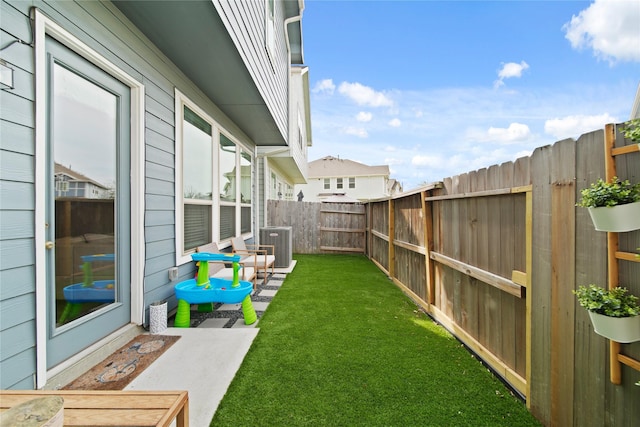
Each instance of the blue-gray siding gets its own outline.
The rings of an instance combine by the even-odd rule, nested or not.
[[[157,300],[169,299],[170,309],[175,306],[173,283],[169,282],[167,270],[175,265],[175,187],[175,142],[174,89],[178,88],[237,138],[251,147],[252,141],[208,99],[109,2],[56,2],[0,0],[1,23],[0,42],[3,46],[15,38],[31,41],[31,31],[28,14],[31,6],[37,7],[65,29],[143,84],[145,88],[145,231],[144,307]],[[36,365],[36,343],[35,330],[36,316],[45,314],[35,312],[34,215],[35,199],[34,140],[34,52],[31,46],[15,44],[2,52],[2,56],[15,70],[16,89],[0,92],[0,350],[0,388],[33,388]],[[267,99],[268,104],[283,135],[287,136],[287,90],[288,72],[280,5],[276,12],[281,18],[276,30],[277,55],[274,72],[267,66],[263,43],[264,31],[263,2],[224,2],[224,10],[233,14],[232,20],[248,15],[252,32],[244,34],[241,28],[232,23],[229,28],[235,28],[234,38],[244,47],[250,48],[245,60]],[[189,263],[179,268],[179,279],[193,275],[193,265]]]

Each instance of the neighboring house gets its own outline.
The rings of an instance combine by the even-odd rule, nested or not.
[[[639,82],[638,86],[632,107],[630,117],[630,119],[640,119],[640,84]]]
[[[305,201],[314,202],[322,201],[335,195],[345,195],[352,199],[356,199],[361,201],[385,197],[393,194],[392,192],[400,190],[398,182],[392,183],[390,177],[389,165],[370,166],[350,160],[329,156],[308,163],[308,183],[303,185],[295,185],[295,195],[302,191]]]
[[[101,199],[113,197],[113,192],[107,187],[81,174],[59,164],[54,164],[55,197],[69,197],[78,198]]]
[[[306,147],[311,143],[307,69],[303,64],[301,19],[304,1],[257,0],[253,1],[204,0],[200,1],[0,1],[2,48],[0,57],[14,73],[14,87],[2,87],[0,119],[0,389],[26,389],[58,386],[51,379],[105,344],[148,323],[148,307],[154,301],[168,300],[170,310],[176,307],[175,282],[193,277],[195,268],[190,256],[197,246],[212,242],[225,249],[233,236],[257,240],[263,219],[269,174],[273,171],[289,184],[306,180]],[[83,182],[71,168],[109,187],[109,198],[57,197],[55,186],[69,178]],[[102,293],[83,291],[100,287]],[[63,171],[54,164],[72,166]]]

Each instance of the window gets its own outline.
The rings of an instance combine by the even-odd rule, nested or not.
[[[325,190],[330,189],[330,179],[328,178],[324,178],[324,188]]]
[[[350,177],[349,180],[349,189],[355,189],[355,177]]]
[[[343,189],[343,178],[337,178],[336,183],[336,188],[339,189]]]
[[[235,212],[236,192],[236,184],[237,180],[236,173],[236,146],[229,138],[220,133],[219,156],[219,177],[220,199],[220,239],[223,240],[235,237],[235,230],[236,226],[235,221],[236,217]]]
[[[213,172],[213,143],[212,126],[185,105],[183,109],[182,142],[182,153],[183,163],[182,167],[183,181],[182,195],[184,206],[184,236],[183,247],[184,251],[194,249],[198,246],[211,242],[212,236],[211,222],[213,203],[213,183],[211,179]]]
[[[275,50],[275,0],[266,0],[265,27],[265,46],[268,54],[272,61],[274,56]]]
[[[273,171],[271,174],[271,190],[270,199],[274,200],[277,199],[277,178],[275,173]]]
[[[216,241],[226,240],[241,234],[252,233],[252,178],[253,154],[230,136],[202,110],[185,98],[180,92],[176,91],[177,131],[176,152],[179,156],[176,167],[176,195],[179,201],[176,213],[177,259],[178,264],[190,261],[189,255],[199,246]]]

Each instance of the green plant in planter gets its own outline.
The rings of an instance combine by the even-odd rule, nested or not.
[[[579,304],[584,308],[595,313],[611,317],[630,317],[640,315],[640,306],[638,303],[639,298],[632,294],[628,294],[628,289],[621,287],[616,287],[609,290],[592,284],[587,287],[581,286],[572,292],[577,296]]]
[[[600,207],[609,207],[631,203],[640,201],[640,183],[632,184],[627,180],[623,181],[619,181],[617,177],[613,177],[610,183],[600,179],[581,191],[582,200],[576,205],[587,208]]]

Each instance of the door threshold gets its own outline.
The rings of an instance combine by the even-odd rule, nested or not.
[[[47,381],[42,389],[47,390],[56,390],[63,387],[90,369],[136,336],[146,331],[142,326],[131,323],[121,328],[47,371]]]

